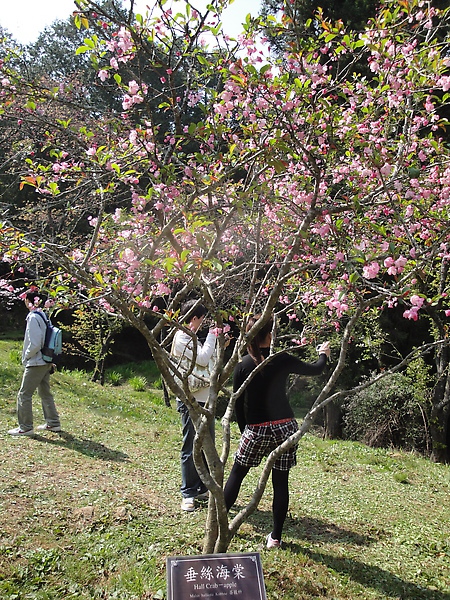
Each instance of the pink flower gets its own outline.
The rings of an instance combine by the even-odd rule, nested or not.
[[[403,316],[405,318],[416,321],[418,320],[418,308],[416,307],[414,307],[409,310],[404,311]]]
[[[395,266],[400,274],[403,270],[407,262],[407,259],[401,255],[395,262]]]
[[[380,170],[380,173],[385,176],[387,176],[391,173],[392,167],[390,164],[386,163]]]
[[[133,104],[133,99],[127,94],[126,94],[122,103],[122,106],[124,110],[128,110]]]
[[[417,295],[413,295],[410,299],[410,301],[412,305],[418,307],[416,308],[421,308],[424,302],[424,298],[421,297]]]
[[[228,113],[228,111],[226,107],[222,104],[214,104],[214,109],[216,113],[221,115],[222,116],[226,116]]]
[[[132,80],[133,81],[130,81],[128,86],[129,92],[131,95],[135,95],[137,94],[139,90],[139,86],[136,81]]]
[[[445,310],[445,315],[446,317],[450,317],[450,310]]]
[[[442,86],[443,91],[446,92],[450,90],[450,76],[444,76],[440,78],[437,83]]]
[[[104,69],[103,69],[99,71],[98,76],[101,80],[103,82],[109,77],[108,72]]]
[[[377,276],[380,269],[378,262],[374,261],[369,265],[366,265],[363,269],[363,276],[367,279],[373,279]]]

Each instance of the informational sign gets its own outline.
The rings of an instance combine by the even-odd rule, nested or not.
[[[222,554],[182,557],[167,557],[167,600],[229,599],[236,600],[267,600],[260,557],[259,553],[241,553],[237,554]]]

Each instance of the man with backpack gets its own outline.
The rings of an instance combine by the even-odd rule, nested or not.
[[[54,365],[47,362],[43,359],[42,351],[45,342],[47,327],[46,322],[39,309],[40,297],[37,292],[32,291],[25,294],[24,301],[29,311],[26,321],[26,327],[22,355],[22,363],[25,368],[17,400],[17,413],[19,426],[7,432],[13,436],[30,436],[34,434],[32,404],[32,396],[36,389],[41,397],[43,413],[46,422],[38,427],[38,431],[50,431],[57,432],[61,431],[59,416],[50,389],[50,375],[54,369]]]

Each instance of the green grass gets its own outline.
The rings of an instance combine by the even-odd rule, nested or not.
[[[20,349],[20,342],[0,341],[0,598],[5,600],[116,599],[124,600],[164,598],[166,556],[201,554],[205,508],[186,515],[179,510],[179,452],[181,436],[179,416],[175,409],[165,407],[154,365],[136,365],[113,369],[120,374],[121,384],[94,385],[85,372],[59,372],[52,376],[52,386],[64,429],[61,435],[48,433],[25,439],[10,438],[5,431],[16,424],[15,405],[22,369],[13,358]],[[264,539],[271,527],[271,491],[267,489],[259,508],[232,541],[230,552],[261,552],[268,599],[400,599],[450,600],[450,466],[434,464],[419,456],[391,450],[372,449],[352,442],[329,442],[308,434],[300,443],[297,467],[291,472],[290,509],[284,532],[285,549],[268,553],[264,547]],[[253,469],[244,483],[238,504],[248,499],[259,473]],[[146,378],[145,391],[135,391],[129,381],[134,377]],[[38,396],[33,403],[36,425],[43,420]],[[233,449],[239,437],[236,425],[232,425]]]

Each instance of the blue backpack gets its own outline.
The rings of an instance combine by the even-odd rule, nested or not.
[[[46,332],[44,345],[41,351],[43,360],[46,362],[50,363],[54,362],[55,357],[60,355],[62,351],[62,331],[51,323],[50,319],[43,313],[39,311],[35,311],[43,320],[46,326]]]

